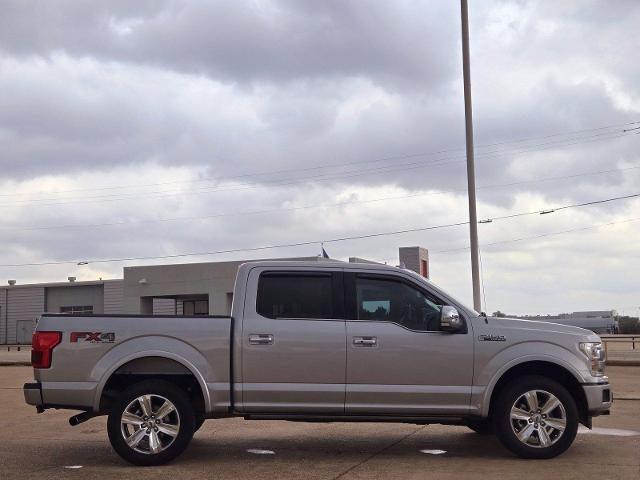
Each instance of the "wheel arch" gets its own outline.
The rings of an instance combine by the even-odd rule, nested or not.
[[[204,377],[197,367],[190,361],[182,356],[171,352],[156,350],[147,350],[133,353],[121,358],[103,373],[97,387],[93,406],[94,412],[103,410],[105,399],[105,393],[109,393],[109,388],[118,376],[134,377],[138,381],[148,378],[160,376],[174,383],[183,383],[188,377],[192,378],[199,391],[195,393],[202,399],[202,407],[206,413],[211,411],[211,396]]]
[[[542,358],[544,359],[526,359],[506,366],[495,375],[487,389],[483,403],[482,416],[487,417],[491,415],[495,400],[503,387],[516,378],[526,375],[539,375],[556,381],[566,388],[575,400],[578,411],[580,422],[584,424],[588,423],[588,407],[586,398],[579,374],[568,365],[553,359]]]

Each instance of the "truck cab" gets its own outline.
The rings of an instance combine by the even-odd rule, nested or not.
[[[238,281],[246,282],[246,293],[243,304],[234,305],[234,315],[242,313],[242,345],[235,345],[241,351],[240,376],[243,412],[334,413],[342,415],[394,415],[469,414],[473,371],[473,337],[467,325],[473,315],[461,307],[457,307],[459,330],[443,329],[440,322],[442,307],[454,302],[407,271],[373,266],[344,267],[340,264],[310,267],[273,263],[239,269]]]

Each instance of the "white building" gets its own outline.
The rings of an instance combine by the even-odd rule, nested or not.
[[[556,323],[576,326],[604,334],[611,333],[617,333],[618,329],[615,310],[607,310],[605,311],[583,311],[568,313],[563,313],[558,315],[534,316],[530,316],[518,317],[529,320],[546,321]]]
[[[124,267],[122,279],[87,281],[77,281],[72,277],[65,283],[20,284],[12,280],[5,286],[0,286],[0,344],[29,344],[37,319],[42,313],[103,314],[210,315],[230,315],[235,278],[238,266],[247,260],[236,261]],[[400,263],[428,277],[428,259],[426,250],[418,247],[400,248]],[[287,260],[338,261],[321,257],[282,258]],[[368,260],[354,258],[349,261],[363,262]]]

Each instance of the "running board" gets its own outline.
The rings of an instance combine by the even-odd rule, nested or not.
[[[422,425],[431,424],[456,425],[465,425],[463,417],[438,416],[422,416],[418,417],[412,416],[387,416],[365,415],[318,415],[296,414],[248,414],[244,415],[244,420],[279,420],[303,422],[378,422],[418,424]]]

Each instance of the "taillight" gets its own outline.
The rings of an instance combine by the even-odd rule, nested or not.
[[[62,336],[61,332],[54,332],[36,331],[32,337],[32,342],[31,361],[33,368],[37,368],[41,369],[50,368],[52,359],[52,351],[61,341]]]

